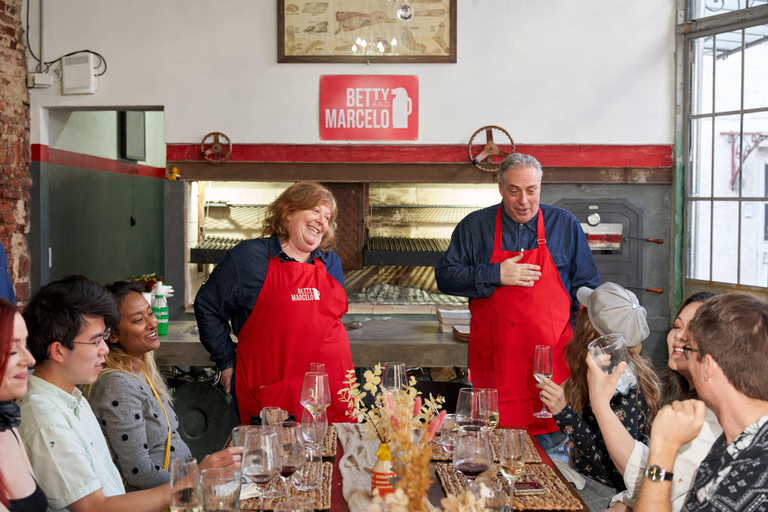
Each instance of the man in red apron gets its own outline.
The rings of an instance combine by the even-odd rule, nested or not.
[[[540,204],[542,170],[538,160],[527,155],[512,154],[501,163],[499,174],[499,189],[503,199],[500,205],[473,212],[459,224],[453,234],[450,247],[436,267],[437,286],[445,293],[470,297],[471,324],[469,347],[470,377],[475,386],[495,388],[499,392],[500,424],[523,427],[536,436],[548,453],[564,440],[552,419],[540,419],[533,416],[542,406],[533,373],[534,346],[551,345],[553,361],[553,380],[561,384],[568,376],[562,349],[572,337],[572,320],[579,308],[574,293],[582,286],[600,285],[597,268],[581,227],[573,215],[559,208]]]

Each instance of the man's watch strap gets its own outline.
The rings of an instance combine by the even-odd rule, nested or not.
[[[673,481],[673,474],[670,470],[669,472],[657,465],[652,464],[645,467],[644,477],[654,482],[667,481]]]

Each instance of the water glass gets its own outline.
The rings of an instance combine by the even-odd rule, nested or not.
[[[232,469],[206,469],[201,472],[201,483],[204,511],[229,512],[239,511],[239,500],[241,485],[241,471]]]
[[[323,473],[323,462],[322,458],[318,452],[314,450],[306,450],[303,455],[304,457],[304,463],[296,471],[293,475],[293,484],[295,488],[301,492],[304,492],[316,489],[321,485]]]
[[[484,488],[482,493],[485,500],[485,512],[501,512],[506,504],[506,497],[500,483],[494,480],[483,482]]]
[[[244,425],[233,428],[232,433],[232,446],[244,446],[246,433],[249,431],[261,429],[262,427],[258,425]]]
[[[184,457],[171,460],[170,471],[170,490],[171,494],[170,505],[170,510],[191,510],[200,511],[202,507],[201,491],[200,484],[200,476],[196,458],[191,457]]]
[[[627,348],[622,334],[618,333],[612,333],[600,337],[589,343],[588,348],[589,352],[595,361],[606,374],[611,374],[621,362],[628,362],[628,357]]]
[[[273,407],[264,407],[260,413],[261,425],[265,427],[271,427],[277,424],[281,424],[288,418],[284,418],[283,411],[281,407]]]
[[[390,392],[396,392],[403,391],[408,387],[408,383],[405,363],[393,362],[385,362],[382,368],[380,389],[385,389]]]
[[[458,429],[455,418],[455,414],[447,414],[444,419],[439,432],[435,440],[435,443],[442,446],[443,450],[449,453],[453,452]]]

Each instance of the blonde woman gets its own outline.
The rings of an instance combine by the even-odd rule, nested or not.
[[[118,281],[106,286],[119,306],[120,322],[113,328],[108,341],[110,351],[106,358],[105,367],[89,391],[89,401],[106,437],[116,464],[127,484],[126,490],[154,488],[170,481],[169,464],[175,458],[191,456],[190,450],[178,434],[178,419],[172,408],[171,395],[154,361],[153,351],[159,347],[158,322],[142,293],[143,289],[140,284],[130,281]],[[201,463],[201,467],[239,467],[239,448],[230,448],[206,457]]]

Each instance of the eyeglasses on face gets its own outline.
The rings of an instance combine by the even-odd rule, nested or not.
[[[689,344],[687,344],[680,348],[683,350],[686,361],[690,359],[690,352],[694,352],[700,354],[702,353],[699,349],[695,349]]]
[[[71,343],[76,344],[90,345],[95,347],[99,345],[103,342],[106,343],[109,338],[111,334],[111,329],[107,329],[100,335],[96,341],[83,342],[78,342],[74,341]]]

